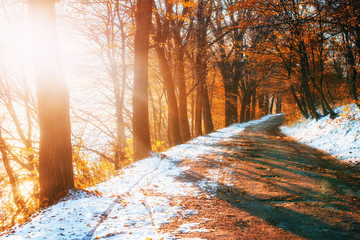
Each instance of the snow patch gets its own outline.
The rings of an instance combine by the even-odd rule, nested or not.
[[[303,119],[298,123],[297,123],[292,126],[285,126],[281,127],[281,131],[285,134],[292,137],[298,141],[326,152],[340,160],[350,163],[355,164],[360,161],[360,111],[356,104],[351,104],[336,108],[335,112],[339,114],[338,118],[332,119],[328,116],[322,118],[317,121],[313,119]]]
[[[180,182],[175,179],[185,172],[187,168],[181,168],[176,165],[185,158],[194,161],[198,160],[202,155],[221,150],[215,143],[225,141],[230,137],[242,131],[247,126],[269,119],[272,116],[268,116],[263,119],[242,124],[236,124],[205,136],[198,137],[184,144],[176,146],[161,154],[155,154],[151,157],[141,160],[122,170],[114,177],[87,190],[101,193],[97,195],[75,192],[68,199],[60,202],[38,213],[28,222],[21,226],[16,226],[7,234],[3,234],[0,239],[15,240],[21,240],[30,239],[34,240],[53,239],[59,240],[76,239],[88,240],[105,238],[110,239],[178,239],[169,233],[163,233],[159,229],[162,224],[168,223],[171,218],[178,216],[186,216],[199,214],[196,210],[186,209],[176,197],[181,196],[193,196],[199,194],[202,188],[217,191],[217,181],[205,180],[200,184],[200,189],[190,182]],[[210,230],[198,228],[198,223],[182,224],[177,231],[182,233],[193,232],[206,232]]]
[[[178,227],[178,231],[179,233],[183,233],[200,232],[209,232],[209,230],[200,228],[198,228],[199,224],[200,223],[188,223],[180,225],[179,229]]]

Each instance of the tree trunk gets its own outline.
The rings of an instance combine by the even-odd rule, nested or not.
[[[203,96],[202,98],[203,92],[203,88],[201,84],[200,83],[197,87],[197,91],[195,103],[195,135],[194,135],[195,137],[203,135],[202,134],[202,106]]]
[[[44,205],[54,203],[60,193],[74,187],[70,122],[69,101],[69,94],[63,75],[56,33],[56,25],[55,0],[33,0],[29,2],[29,15],[34,25],[34,46],[33,47],[36,51],[34,57],[34,63],[39,115],[40,137],[39,164],[39,172],[40,194],[41,201]]]
[[[277,94],[276,103],[276,110],[275,110],[277,114],[282,112],[282,99],[281,94]]]
[[[252,95],[250,87],[248,87],[248,89],[246,91],[246,98],[245,113],[245,122],[251,121],[250,120],[250,106]]]
[[[264,115],[268,115],[269,113],[269,94],[267,93],[265,93],[264,98],[265,103],[264,106]]]
[[[258,97],[258,102],[260,117],[263,117],[264,115],[264,95],[262,95]]]
[[[275,96],[277,95],[273,95],[271,101],[269,112],[271,115],[273,112],[273,108],[275,100]]]
[[[300,96],[301,101],[300,103],[306,115],[308,115],[309,118],[310,116],[309,111],[307,106],[305,98],[304,93],[303,87],[301,85],[301,89]]]
[[[114,153],[114,160],[115,170],[119,170],[120,168],[121,155],[122,141],[122,112],[123,106],[121,98],[121,92],[120,81],[118,75],[117,67],[113,63],[111,66],[111,73],[110,73],[112,81],[113,86],[113,90],[115,101],[115,105],[116,127],[116,136]]]
[[[223,38],[221,38],[218,43],[219,50],[220,56],[220,61],[217,62],[217,65],[220,70],[224,86],[225,94],[225,126],[228,126],[237,122],[238,120],[238,112],[237,108],[238,104],[239,93],[238,89],[239,85],[239,76],[235,76],[235,74],[240,75],[239,71],[240,69],[238,63],[240,56],[236,56],[234,60],[230,60],[227,54],[225,49],[226,47],[225,42]]]
[[[133,99],[133,137],[134,159],[135,161],[149,156],[149,151],[151,151],[151,146],[149,126],[148,99],[148,63],[149,41],[149,33],[151,28],[152,16],[152,0],[138,0],[137,3],[135,16],[136,20],[136,28],[134,44],[134,49],[135,53],[134,60],[134,76]]]
[[[120,139],[120,153],[119,151],[120,157],[120,163],[123,167],[125,164],[127,159],[126,152],[125,150],[127,146],[126,139],[125,131],[124,112],[124,102],[126,86],[127,76],[126,55],[126,36],[124,26],[122,22],[121,29],[121,37],[122,45],[121,43],[122,49],[121,57],[122,71],[121,87],[120,98],[120,106],[121,106],[119,114],[119,125],[120,131],[119,135]]]
[[[254,120],[255,119],[256,107],[256,102],[257,98],[256,93],[256,87],[255,85],[253,89],[252,100],[251,107],[250,120]]]
[[[358,107],[360,108],[360,103],[358,97],[356,84],[357,78],[357,70],[356,66],[355,57],[350,43],[349,42],[349,33],[347,32],[345,33],[346,43],[345,41],[346,49],[346,55],[348,63],[350,67],[350,79],[349,86],[350,94],[355,101]]]
[[[319,58],[320,76],[320,81],[319,79],[320,85],[320,90],[323,91],[324,72],[324,41],[324,35],[322,22],[320,19],[319,23],[320,33],[320,44],[318,52],[319,52]],[[325,101],[322,98],[322,103],[323,115],[325,116],[329,114],[329,111],[327,110]],[[315,57],[313,57],[313,62],[315,62]],[[314,70],[315,72],[315,68],[314,66]]]
[[[149,93],[150,103],[152,110],[152,119],[153,123],[152,140],[153,138],[156,142],[157,141],[159,140],[158,135],[159,137],[158,130],[158,125],[159,121],[157,117],[156,109],[154,99],[152,95],[152,93],[150,89],[149,88]]]
[[[192,136],[196,136],[195,131],[195,103],[196,101],[195,96],[196,98],[195,94],[191,94],[191,134]]]
[[[356,66],[354,65],[352,66],[351,67],[351,74],[350,89],[351,95],[355,101],[358,107],[360,108],[360,105],[358,97],[356,82],[357,80],[357,73]]]
[[[238,92],[237,88],[238,88],[237,84],[234,84],[234,83],[229,80],[231,79],[225,80],[223,78],[225,93],[225,126],[228,126],[237,122],[238,115],[237,112]]]
[[[330,114],[330,116],[332,119],[336,117],[337,115],[332,109],[327,100],[325,97],[324,93],[323,93],[322,89],[319,88],[315,81],[311,76],[310,78],[315,88],[319,93],[321,97],[322,102],[326,109]],[[325,115],[325,110],[324,113]]]
[[[205,134],[208,134],[214,131],[214,125],[213,127],[212,117],[211,108],[209,100],[207,87],[205,84],[203,91],[202,98],[203,96],[202,102],[203,112],[203,116],[204,128]]]
[[[248,95],[247,97],[247,92],[246,90],[242,90],[242,95],[241,106],[239,116],[239,122],[241,123],[246,121],[246,116],[245,118],[246,112],[247,99]]]
[[[164,49],[160,46],[158,44],[155,48],[158,56],[161,74],[162,74],[165,87],[167,93],[168,111],[168,116],[169,134],[171,141],[171,146],[181,144],[182,140],[180,131],[179,116],[177,103],[174,86],[172,78],[172,74],[166,58]]]
[[[311,94],[308,82],[309,72],[307,71],[308,69],[308,59],[304,42],[301,40],[299,43],[298,50],[300,59],[301,79],[302,85],[305,95],[305,99],[311,116],[317,120],[321,117],[319,114],[316,110],[314,100]]]
[[[203,0],[200,0],[198,4],[196,17],[197,21],[196,38],[196,49],[197,47],[195,63],[197,83],[199,84],[198,89],[198,93],[196,107],[195,133],[196,136],[201,135],[201,115],[204,119],[205,132],[208,133],[213,131],[213,127],[212,118],[208,96],[206,83],[207,73],[207,44],[206,40],[207,26],[206,18],[204,15],[204,5],[207,3]]]
[[[176,62],[177,72],[177,79],[179,94],[179,116],[181,135],[184,142],[185,142],[191,139],[187,109],[187,103],[186,88],[185,81],[184,58],[184,46],[181,46],[181,41],[178,30],[174,33],[175,45]]]
[[[296,95],[296,93],[294,88],[291,84],[290,88],[292,95],[300,111],[307,120],[309,118],[309,114],[308,113],[304,108],[300,101]]]

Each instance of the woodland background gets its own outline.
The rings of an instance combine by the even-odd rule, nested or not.
[[[300,115],[317,119],[329,114],[332,118],[336,117],[333,107],[335,103],[353,102],[360,106],[358,95],[358,79],[360,52],[360,3],[355,0],[301,0],[247,1],[225,0],[212,1],[196,0],[155,0],[152,5],[148,65],[148,84],[134,85],[135,29],[146,30],[135,13],[139,3],[132,0],[63,0],[56,3],[57,28],[63,71],[70,93],[71,140],[75,187],[81,189],[91,186],[111,176],[119,169],[133,162],[133,119],[149,119],[148,124],[152,151],[159,152],[198,136],[234,123],[248,121],[272,113],[286,112],[288,121],[295,121]],[[29,56],[31,36],[36,33],[30,27],[27,1],[2,0],[0,4],[0,146],[2,161],[0,168],[0,229],[4,230],[10,226],[24,221],[40,208],[39,191],[39,140],[40,134],[38,105],[41,100],[35,93],[33,64]],[[134,97],[144,98],[148,102],[147,111],[134,116],[132,107]],[[137,156],[135,160],[149,153],[145,152]],[[44,88],[50,95],[55,93]]]

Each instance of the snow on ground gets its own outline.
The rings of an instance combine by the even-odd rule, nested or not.
[[[73,193],[68,199],[44,210],[34,216],[31,221],[21,226],[15,226],[10,234],[0,236],[0,239],[18,240],[31,239],[52,239],[56,240],[65,239],[79,239],[83,240],[98,239],[175,239],[174,234],[179,233],[206,232],[210,230],[199,228],[199,223],[186,223],[182,225],[174,232],[164,233],[159,230],[162,224],[166,223],[176,216],[187,216],[199,214],[196,210],[185,208],[177,198],[179,196],[193,196],[202,193],[207,189],[217,189],[216,181],[219,176],[216,169],[211,170],[198,187],[189,182],[180,182],[175,179],[188,169],[185,167],[181,168],[177,166],[184,158],[197,162],[203,154],[226,150],[219,147],[216,143],[224,141],[242,131],[248,125],[255,124],[273,117],[269,115],[261,119],[247,123],[233,125],[205,136],[198,137],[184,144],[176,146],[161,154],[154,153],[153,156],[137,162],[119,172],[115,177],[88,190],[99,194],[91,194],[84,192]],[[339,117],[333,120],[328,117],[317,120],[303,120],[292,126],[285,126],[281,128],[282,132],[293,137],[303,143],[328,152],[338,158],[351,162],[360,161],[360,112],[354,104],[334,109],[339,113]]]
[[[185,223],[187,224],[183,224],[179,227],[178,231],[181,233],[185,233],[198,232],[207,232],[210,230],[204,229],[199,229],[198,227],[199,223]]]
[[[317,121],[312,119],[307,120],[303,119],[299,122],[291,126],[285,126],[281,127],[281,131],[285,134],[292,137],[298,141],[318,149],[322,150],[339,159],[349,163],[356,164],[360,164],[360,111],[355,104],[350,104],[335,109],[335,112],[339,113],[339,117],[332,119],[328,116],[324,117]]]
[[[100,194],[78,193],[73,193],[68,199],[46,209],[34,216],[31,221],[21,226],[15,226],[10,234],[0,236],[0,239],[16,240],[33,239],[31,240],[49,239],[59,240],[79,239],[83,240],[100,239],[175,239],[172,233],[162,233],[159,229],[161,225],[168,222],[175,216],[186,216],[198,214],[194,209],[186,209],[176,197],[196,195],[203,190],[190,183],[177,181],[176,177],[182,174],[187,168],[178,168],[177,163],[186,158],[197,162],[201,155],[221,150],[215,143],[225,141],[230,137],[242,131],[246,126],[266,120],[272,116],[267,116],[260,120],[242,124],[236,124],[208,135],[196,138],[185,144],[179,145],[161,154],[155,154],[151,157],[139,161],[124,169],[116,176],[87,190]],[[178,233],[193,232],[205,232],[209,230],[199,228],[198,223],[190,223],[179,226]],[[203,183],[204,187],[216,188],[213,182],[210,180]],[[217,176],[213,171],[208,175]]]

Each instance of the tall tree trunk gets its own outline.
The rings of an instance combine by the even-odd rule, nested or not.
[[[152,95],[152,93],[150,89],[149,90],[149,94],[150,102],[152,110],[152,114],[153,128],[154,128],[152,132],[152,140],[153,138],[156,142],[157,141],[159,140],[158,135],[159,137],[158,130],[158,125],[160,121],[158,120],[156,110],[154,99]]]
[[[310,114],[313,118],[317,119],[321,118],[315,107],[314,99],[311,95],[311,94],[308,81],[309,74],[308,69],[308,58],[306,52],[305,43],[301,40],[300,42],[299,40],[298,50],[300,59],[301,79],[303,89],[305,94],[305,98]]]
[[[196,100],[195,99],[195,94],[191,94],[191,134],[192,136],[196,136],[195,133],[195,104]]]
[[[126,55],[126,36],[124,27],[124,23],[122,23],[121,26],[121,43],[122,41],[121,47],[122,47],[121,51],[122,77],[121,82],[120,103],[121,109],[120,107],[119,118],[119,125],[120,131],[119,135],[120,139],[120,163],[123,167],[125,164],[127,159],[126,152],[125,150],[127,146],[126,139],[125,131],[124,112],[124,102],[126,86],[127,76]]]
[[[269,113],[272,114],[273,112],[273,108],[275,100],[275,95],[276,97],[275,93],[272,97],[270,106]]]
[[[264,95],[262,95],[258,97],[258,103],[260,115],[260,117],[263,117],[264,115]]]
[[[242,93],[241,106],[239,116],[239,122],[241,123],[245,122],[246,105],[247,103],[247,91],[243,89],[242,88]]]
[[[229,80],[224,81],[226,80],[223,79],[224,84],[225,96],[225,126],[228,126],[237,122],[238,116],[237,112],[238,94],[238,89],[237,91],[238,86]]]
[[[203,91],[202,97],[203,97],[202,103],[203,111],[203,116],[204,128],[205,134],[208,134],[214,131],[214,128],[212,120],[211,105],[210,105],[208,93],[207,87],[205,84]]]
[[[254,86],[253,89],[252,99],[251,108],[250,120],[254,120],[255,119],[256,107],[256,102],[257,98],[256,93],[256,86]]]
[[[194,122],[195,128],[195,135],[194,135],[195,137],[203,135],[202,134],[202,113],[203,113],[202,109],[203,102],[202,104],[203,99],[202,94],[203,96],[203,86],[200,84],[198,84],[197,89],[197,91],[195,103],[195,124]]]
[[[184,46],[181,46],[181,42],[180,33],[177,31],[174,32],[175,46],[176,61],[177,75],[177,79],[179,95],[179,116],[181,135],[184,142],[185,142],[191,139],[188,116],[187,107],[187,103],[186,86],[185,82],[184,51]]]
[[[250,105],[252,96],[252,92],[249,86],[248,89],[246,91],[246,98],[245,113],[245,122],[251,121],[250,120]]]
[[[207,26],[206,16],[204,16],[204,8],[207,1],[201,0],[198,3],[196,18],[197,19],[196,40],[196,45],[197,49],[196,56],[196,62],[195,64],[197,81],[199,85],[198,90],[198,94],[201,94],[197,98],[197,103],[196,118],[200,118],[195,120],[195,131],[196,137],[201,132],[201,116],[203,116],[204,120],[205,133],[213,132],[213,126],[210,105],[208,97],[206,81],[207,75],[207,44],[206,40]],[[202,115],[200,108],[202,109]],[[198,126],[200,122],[200,127]]]
[[[322,102],[327,111],[331,114],[330,115],[331,118],[335,118],[337,115],[333,110],[329,104],[321,88],[319,88],[315,81],[311,76],[310,78],[315,88],[319,93],[321,97]]]
[[[165,87],[167,93],[168,109],[168,115],[169,133],[171,141],[171,145],[177,145],[182,143],[182,140],[180,130],[179,115],[177,103],[174,86],[172,78],[172,74],[166,58],[164,49],[160,46],[158,44],[155,48],[158,56],[161,74],[162,74]]]
[[[310,71],[308,59],[306,59],[306,67],[308,75],[312,83],[313,83],[314,89],[316,89],[320,95],[323,109],[323,114],[324,116],[328,114],[329,112],[331,118],[335,118],[337,115],[332,109],[327,100],[324,94],[322,89],[323,81],[323,70],[324,72],[323,59],[322,52],[324,51],[322,45],[323,41],[322,39],[319,53],[319,62],[320,68],[319,73],[320,71],[320,78],[319,80],[320,84],[320,88],[318,85],[315,78],[316,74],[311,74]],[[315,72],[319,71],[316,68],[315,60],[314,47],[311,47],[313,71]],[[319,38],[323,39],[323,37],[322,36]],[[314,95],[315,97],[315,92]],[[321,34],[322,35],[322,31]]]
[[[281,113],[282,111],[282,95],[280,94],[275,95],[277,96],[276,101],[276,113]]]
[[[319,57],[320,75],[320,81],[319,79],[320,85],[320,90],[323,91],[324,72],[324,42],[325,44],[323,28],[322,24],[322,20],[319,21],[320,40],[320,44],[318,52],[319,52]],[[322,100],[322,104],[323,114],[325,116],[329,114],[329,112],[326,107],[325,104],[326,104],[324,100]],[[315,61],[315,57],[313,57],[313,61]],[[315,72],[315,68],[314,66],[314,70]]]
[[[351,95],[355,101],[358,107],[360,108],[360,105],[358,96],[356,83],[357,79],[357,70],[355,65],[352,65],[350,69],[351,69],[351,74],[350,89]]]
[[[40,137],[39,164],[39,172],[40,196],[42,204],[50,204],[54,203],[60,193],[74,187],[70,122],[69,101],[69,93],[64,79],[58,46],[56,30],[55,0],[33,0],[29,2],[29,16],[34,26],[34,44],[33,49],[36,51],[34,57],[34,63],[39,115]]]
[[[290,89],[290,90],[295,101],[300,111],[303,115],[305,118],[309,118],[309,115],[305,108],[307,107],[305,106],[303,106],[297,96],[295,90],[293,86],[291,84]]]
[[[235,60],[230,59],[226,53],[225,49],[226,47],[225,42],[223,38],[221,38],[218,43],[220,59],[217,63],[217,65],[220,70],[224,86],[225,94],[225,126],[228,126],[237,122],[238,120],[238,112],[237,108],[239,95],[238,86],[239,88],[239,77],[241,68],[238,62],[241,57],[240,55],[239,57],[236,51],[235,56]],[[219,30],[221,27],[219,25]]]
[[[264,95],[264,102],[265,100],[264,109],[264,115],[268,115],[269,113],[269,95],[270,94],[266,93]]]
[[[117,71],[117,66],[112,65],[111,68],[111,75],[115,100],[115,106],[116,126],[116,136],[114,160],[115,170],[119,170],[120,166],[121,148],[122,143],[121,140],[121,120],[122,110],[123,106],[121,105],[120,84]]]
[[[133,99],[133,137],[134,159],[135,161],[149,156],[149,151],[151,151],[151,146],[149,126],[148,99],[148,63],[149,41],[149,33],[151,28],[152,14],[152,0],[137,0],[136,13],[135,17],[136,21],[136,28],[134,44],[135,57],[134,62],[134,76]]]
[[[357,70],[356,65],[355,58],[350,42],[349,35],[348,31],[345,31],[345,40],[346,56],[348,64],[350,67],[350,77],[349,86],[350,94],[355,101],[358,107],[360,108],[360,104],[357,92],[356,81],[357,83]]]

